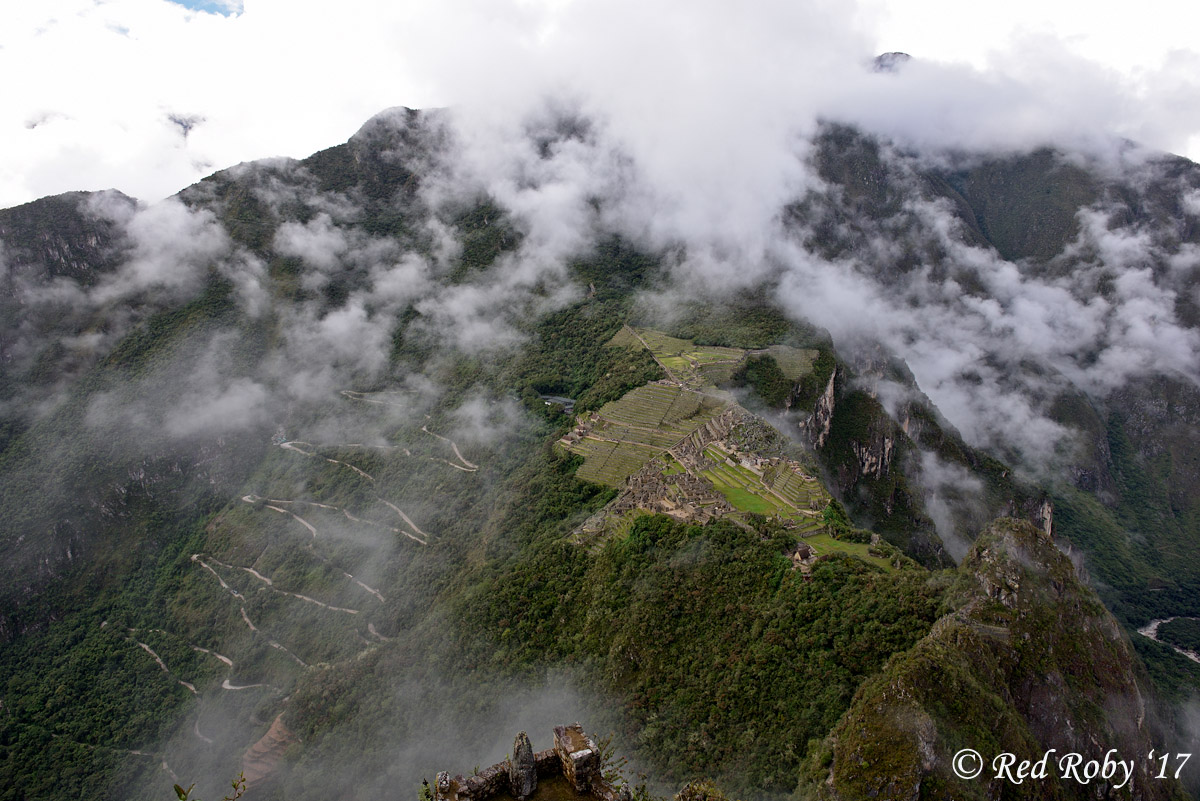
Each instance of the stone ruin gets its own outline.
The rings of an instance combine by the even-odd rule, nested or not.
[[[573,541],[580,544],[592,542],[607,532],[613,523],[634,510],[668,515],[680,521],[702,524],[735,510],[706,477],[697,474],[681,473],[668,476],[663,474],[667,465],[657,457],[627,479],[625,486],[614,500],[583,522],[572,534]]]
[[[711,443],[725,439],[735,427],[745,419],[748,413],[739,406],[734,405],[690,434],[670,449],[671,455],[688,469],[694,471],[703,469],[708,466],[708,461],[703,452],[705,447]]]
[[[751,415],[735,404],[666,451],[688,472],[666,475],[666,462],[657,456],[625,480],[625,485],[614,500],[591,516],[572,532],[571,541],[581,545],[593,545],[609,532],[616,523],[635,510],[668,515],[682,522],[703,524],[734,512],[734,508],[701,472],[717,464],[704,452],[707,446],[716,442],[729,453],[728,460],[739,464],[763,480],[764,474],[771,469],[791,471],[806,481],[813,480],[798,462],[779,456],[768,457],[740,451],[726,443],[730,433]],[[811,564],[812,555],[803,548],[791,556],[798,567]],[[824,504],[821,498],[810,498],[807,512],[818,512]],[[592,421],[581,419],[577,432],[588,431]],[[567,445],[575,442],[570,434],[562,442]],[[784,525],[796,526],[790,521]]]
[[[595,426],[602,419],[597,411],[593,411],[585,415],[581,415],[577,417],[575,427],[560,439],[559,443],[568,448],[590,434]]]
[[[485,801],[505,793],[520,801],[525,801],[536,795],[538,781],[563,776],[578,795],[602,801],[631,801],[631,793],[625,785],[618,787],[603,777],[601,754],[594,740],[586,734],[579,722],[571,725],[553,727],[554,745],[549,749],[535,753],[526,732],[520,732],[515,739],[512,756],[469,777],[458,775],[452,777],[445,771],[437,773],[434,795],[435,801]]]

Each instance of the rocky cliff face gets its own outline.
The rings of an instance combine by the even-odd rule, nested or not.
[[[822,799],[1015,798],[1060,799],[1167,799],[1187,797],[1177,782],[1152,778],[1157,769],[1146,757],[1155,746],[1145,726],[1145,707],[1135,672],[1135,656],[1119,624],[1077,576],[1072,565],[1043,530],[1023,521],[1002,519],[992,523],[974,545],[960,569],[954,611],[943,617],[917,646],[893,660],[880,676],[864,685],[830,739],[832,761],[805,792]],[[1113,759],[1132,761],[1130,780],[1122,772],[1084,784],[1061,776],[1057,761],[1070,752],[1101,761],[1110,749],[1117,749]],[[1034,761],[1053,748],[1048,778],[1017,783],[995,776],[992,759],[1005,752]],[[973,780],[960,779],[953,770],[954,755],[969,747],[983,756],[984,771]]]
[[[928,564],[950,564],[932,522],[924,510],[919,485],[913,483],[906,469],[914,445],[900,426],[857,376],[853,377],[845,365],[839,365],[831,375],[828,385],[815,404],[813,414],[800,426],[828,470],[827,486],[846,503],[859,523],[872,527],[914,557]]]
[[[817,401],[812,415],[800,424],[801,430],[806,433],[812,445],[818,448],[823,447],[828,438],[832,424],[835,402],[835,388],[838,375],[836,367],[831,374],[824,390]]]
[[[274,720],[266,734],[246,751],[243,757],[243,774],[247,789],[252,789],[269,779],[278,769],[288,747],[299,740],[283,722],[281,713]]]
[[[958,431],[946,420],[920,388],[906,364],[879,345],[858,345],[833,371],[826,386],[813,405],[813,410],[799,425],[800,431],[825,462],[830,485],[860,523],[874,528],[926,564],[949,563],[943,546],[948,537],[961,549],[995,516],[1017,516],[1049,532],[1053,508],[1044,492],[1019,480],[1006,465],[967,445]]]
[[[56,278],[68,278],[88,286],[99,276],[114,269],[125,255],[122,248],[125,233],[115,217],[121,212],[131,213],[136,206],[136,201],[118,191],[102,192],[74,192],[44,198],[14,208],[0,210],[0,239],[4,244],[4,257],[8,270],[0,275],[2,295],[14,295],[14,282],[21,279],[46,284]]]

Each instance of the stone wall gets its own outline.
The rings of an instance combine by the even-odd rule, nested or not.
[[[600,773],[600,760],[599,751],[594,742],[583,731],[579,724],[571,726],[558,726],[554,728],[554,750],[562,763],[563,774],[579,793],[586,793],[591,789],[591,779]]]
[[[513,757],[489,767],[470,777],[450,776],[448,772],[438,772],[434,789],[435,801],[486,801],[502,793],[507,793],[518,799],[533,798],[539,780],[562,776],[572,783],[578,793],[603,801],[630,801],[631,795],[627,787],[615,786],[603,778],[600,752],[593,739],[584,732],[579,723],[554,727],[554,747],[534,753],[526,732],[519,733],[514,742]]]

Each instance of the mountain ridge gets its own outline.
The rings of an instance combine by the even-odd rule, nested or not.
[[[537,226],[471,181],[456,185],[453,131],[447,114],[391,109],[372,119],[349,141],[302,160],[273,160],[225,169],[154,208],[129,210],[124,253],[100,289],[75,281],[95,320],[57,324],[33,287],[16,289],[14,313],[44,356],[4,362],[5,399],[42,397],[35,415],[6,403],[0,472],[6,581],[2,677],[20,691],[6,701],[4,775],[48,797],[87,790],[147,798],[165,770],[225,774],[275,719],[300,738],[262,791],[269,797],[328,797],[350,782],[364,797],[446,761],[440,742],[459,742],[483,763],[493,728],[506,736],[533,716],[573,720],[618,701],[604,722],[635,755],[672,782],[703,773],[751,795],[780,797],[828,749],[836,773],[852,761],[847,729],[883,676],[936,645],[949,627],[939,610],[984,552],[971,541],[995,516],[1021,514],[1037,527],[998,523],[1061,574],[1069,563],[1045,550],[1049,531],[1084,554],[1104,598],[1127,627],[1190,610],[1185,556],[1197,547],[1189,449],[1194,386],[1164,378],[1147,396],[1126,387],[1100,401],[1063,377],[1063,365],[979,358],[979,391],[1044,384],[1058,420],[1084,431],[1082,458],[1063,448],[1063,484],[1007,466],[1025,451],[969,445],[890,343],[827,329],[787,302],[787,276],[768,270],[761,286],[716,296],[684,291],[665,314],[649,300],[672,287],[680,256],[610,232],[576,253],[548,249]],[[792,560],[803,540],[779,520],[745,509],[703,527],[635,514],[593,552],[569,543],[571,532],[615,499],[618,488],[578,480],[580,459],[553,446],[575,423],[540,396],[567,396],[583,416],[664,375],[652,352],[608,345],[625,324],[652,327],[701,347],[790,347],[815,353],[809,371],[780,383],[773,355],[727,387],[794,446],[850,515],[829,506],[808,574]],[[832,125],[821,134],[814,161],[826,188],[783,209],[785,237],[844,267],[847,282],[869,277],[905,296],[919,276],[958,282],[982,307],[1010,265],[1050,288],[1065,264],[1037,258],[1100,230],[1063,210],[1085,196],[1054,182],[1027,227],[1008,210],[1032,198],[1052,155],[986,163],[953,187],[952,175],[919,171],[908,157],[860,132]],[[84,662],[46,663],[40,644],[120,664],[117,676],[145,683],[147,717],[121,712],[115,685],[77,709],[52,702],[59,685],[90,699]],[[1184,695],[1197,679],[1148,645],[1135,658],[1125,645],[1113,668],[1128,686]],[[530,126],[530,153],[552,165],[596,137],[572,116]],[[76,362],[54,347],[98,325],[112,332]],[[86,215],[71,195],[43,205],[76,214],[64,235],[91,241]],[[1076,579],[1063,575],[1070,596],[1107,630],[1115,626]],[[742,504],[756,482],[731,465],[713,473]],[[1170,208],[1153,183],[1135,225],[1156,226]],[[70,279],[71,248],[40,251],[48,277]],[[1163,255],[1195,238],[1187,224],[1153,234]],[[78,766],[70,783],[34,782],[49,759]],[[973,640],[948,662],[973,672],[991,645]],[[115,620],[135,631],[162,629],[154,643],[117,636]],[[38,395],[30,363],[55,377],[54,391]],[[869,260],[883,230],[904,245]],[[599,226],[607,198],[594,198],[584,219]],[[790,738],[749,737],[767,724],[787,729]],[[1041,615],[1054,604],[1039,588],[1028,608]],[[946,543],[971,555],[958,570]],[[378,745],[388,731],[404,756]],[[1034,712],[1013,706],[1015,727]],[[555,681],[579,688],[556,697]],[[843,739],[820,745],[836,725]]]

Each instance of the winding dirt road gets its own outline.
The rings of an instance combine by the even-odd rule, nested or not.
[[[1200,618],[1195,618],[1180,616],[1169,617],[1171,618],[1153,620],[1145,626],[1137,630],[1139,634],[1141,634],[1156,642],[1166,645],[1185,657],[1195,662],[1200,663],[1200,654],[1194,651],[1177,646],[1159,639],[1158,634],[1158,630],[1159,626],[1177,619],[1188,619],[1195,620]]]
[[[454,441],[448,438],[430,431],[424,424],[421,428],[422,431],[442,441],[449,443],[456,456],[465,467],[459,469],[465,469],[472,472],[479,470],[479,466],[465,459]],[[452,464],[450,466],[457,466]]]
[[[424,425],[420,429],[425,433],[430,435],[449,444],[461,464],[456,464],[448,460],[435,457],[423,457],[433,461],[446,464],[453,468],[465,472],[475,472],[479,470],[479,466],[464,458],[455,441],[431,431]],[[408,409],[409,405],[374,399],[367,396],[371,394],[386,394],[384,393],[367,393],[349,390],[341,390],[340,394],[349,399],[377,405]],[[406,456],[412,456],[411,451],[401,446],[371,446],[359,444],[348,444],[339,447],[362,447],[397,448],[404,451]]]
[[[310,531],[315,540],[320,534],[312,523],[287,509],[280,507],[295,504],[312,506],[328,510],[341,512],[347,519],[353,522],[383,529],[392,533],[401,534],[423,545],[428,545],[429,534],[423,531],[405,514],[393,504],[380,497],[378,499],[396,512],[419,536],[399,528],[358,517],[347,510],[339,507],[310,501],[275,499],[266,499],[251,493],[242,497],[243,501],[250,504],[262,502],[264,507],[280,513],[290,515],[298,522]],[[345,574],[365,589],[383,600],[379,592],[358,581],[349,574]]]
[[[286,449],[314,458],[322,458],[327,462],[344,466],[352,470],[373,483],[375,482],[375,478],[356,466],[343,461],[321,456],[314,451],[307,451],[297,446],[304,445],[313,448],[318,447],[311,443],[300,441],[289,441],[280,443],[280,447]]]
[[[131,635],[136,633],[137,629],[128,629],[131,636],[125,638],[127,640],[133,642],[147,652],[155,661],[164,673],[178,683],[186,688],[194,695],[200,695],[194,685],[177,677],[170,671],[162,658],[147,644],[139,641]]]
[[[359,614],[360,610],[338,607],[320,601],[304,595],[276,588],[272,579],[263,575],[252,568],[235,566],[216,559],[211,556],[207,556],[211,561],[230,570],[241,570],[250,574],[264,584],[269,590],[286,596],[290,596],[325,609],[352,614]]]
[[[193,554],[190,560],[200,564],[209,570],[217,579],[223,588],[237,599],[245,603],[245,597],[231,588],[223,579],[217,571],[201,559],[201,554]],[[285,647],[273,640],[268,640],[268,645],[285,653],[301,665],[307,667],[306,663]],[[240,613],[251,632],[258,632],[259,630],[250,619],[243,604],[240,608]]]
[[[188,643],[192,650],[212,656],[227,666],[229,670],[225,678],[219,686],[224,690],[231,691],[243,690],[263,687],[278,691],[274,686],[263,683],[259,683],[243,685],[233,685],[228,678],[233,673],[234,663],[230,658],[214,651],[194,644]],[[147,644],[139,641],[133,635],[137,634],[138,629],[127,629],[130,635],[125,639],[133,642],[146,651],[166,674],[197,696],[201,695],[194,685],[175,676],[170,670],[163,659]],[[194,722],[193,732],[197,738],[209,744],[213,744],[214,740],[206,736],[199,730],[199,719]],[[129,751],[134,754],[156,757],[160,755],[147,752]],[[152,629],[151,631],[170,636],[169,632],[161,629]],[[107,621],[101,624],[102,628],[107,626]]]

